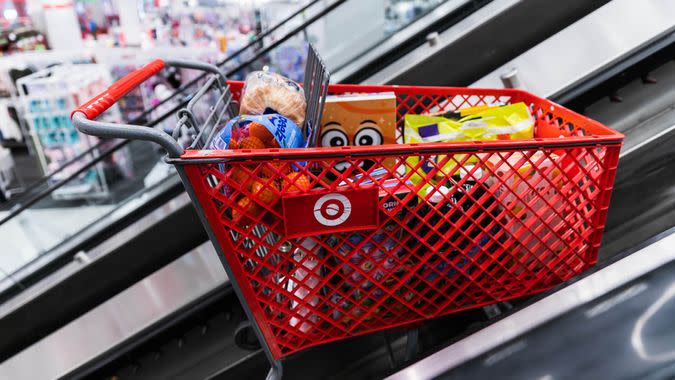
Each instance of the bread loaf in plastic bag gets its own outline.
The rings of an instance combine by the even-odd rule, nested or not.
[[[240,111],[241,115],[257,115],[278,113],[293,121],[297,126],[302,126],[305,118],[306,106],[306,102],[303,89],[295,82],[279,74],[261,71],[256,71],[249,74],[246,79],[241,98]]]

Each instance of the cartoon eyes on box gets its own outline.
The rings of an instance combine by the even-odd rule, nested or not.
[[[383,136],[379,126],[373,121],[369,120],[365,120],[355,127],[347,128],[336,122],[330,122],[325,125],[321,137],[321,146],[326,147],[340,147],[349,145],[358,146],[383,145]]]

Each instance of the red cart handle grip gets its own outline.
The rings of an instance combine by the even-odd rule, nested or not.
[[[161,71],[165,66],[165,61],[158,59],[135,71],[130,73],[112,85],[106,90],[74,110],[71,115],[81,111],[88,119],[93,120],[97,118],[100,114],[104,112],[122,97],[151,77]]]

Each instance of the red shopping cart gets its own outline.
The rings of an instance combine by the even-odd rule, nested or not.
[[[328,85],[329,94],[395,92],[397,100],[398,128],[403,133],[403,115],[455,110],[473,106],[526,102],[535,120],[535,139],[322,148],[239,150],[217,151],[208,149],[209,141],[224,121],[236,113],[234,104],[241,94],[242,82],[227,82],[214,66],[188,64],[213,73],[184,110],[180,111],[177,130],[189,131],[192,142],[186,149],[169,135],[151,128],[96,122],[96,118],[122,96],[167,65],[185,66],[184,62],[156,61],[116,83],[106,92],[75,110],[71,119],[80,131],[97,136],[150,140],[163,146],[168,153],[167,162],[175,165],[271,363],[270,378],[281,378],[281,359],[313,346],[545,291],[595,265],[602,236],[623,135],[552,102],[520,90],[436,87]],[[196,113],[198,103],[209,101],[202,118]]]

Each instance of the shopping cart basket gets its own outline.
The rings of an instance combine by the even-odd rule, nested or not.
[[[81,131],[98,136],[151,140],[167,150],[167,162],[175,166],[272,365],[269,377],[281,377],[281,359],[309,347],[537,293],[565,281],[596,264],[623,136],[599,123],[542,98],[517,89],[483,89],[436,87],[330,85],[329,94],[388,92],[396,93],[398,126],[402,133],[404,114],[455,110],[470,106],[526,102],[535,120],[535,139],[320,148],[208,151],[208,140],[234,111],[230,105],[240,97],[243,82],[226,82],[215,68],[202,66],[214,73],[179,116],[179,129],[191,131],[193,143],[185,149],[170,136],[157,130],[139,126],[102,123],[94,120],[124,94],[167,65],[185,64],[180,62],[156,61],[118,82],[107,91],[73,112],[73,121]],[[195,106],[210,87],[219,93],[202,121],[194,115]]]

